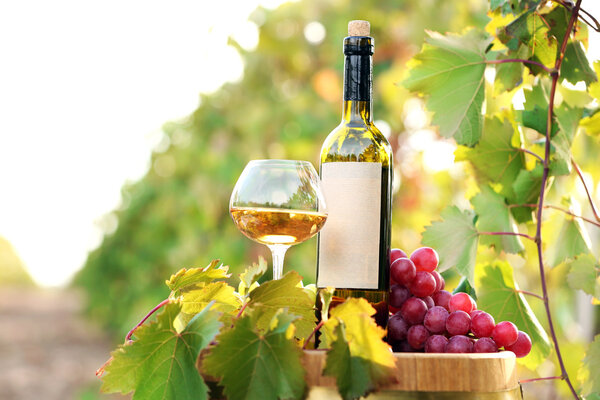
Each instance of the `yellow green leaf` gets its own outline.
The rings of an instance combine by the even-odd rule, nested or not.
[[[242,273],[238,276],[240,277],[240,282],[238,286],[238,291],[241,296],[245,296],[252,290],[259,286],[258,285],[257,280],[266,272],[267,268],[267,263],[265,259],[261,256],[259,259],[258,263],[254,263],[250,266]]]
[[[250,299],[248,303],[248,308],[260,308],[262,312],[257,322],[259,327],[267,329],[274,315],[281,309],[287,309],[290,313],[301,317],[295,324],[297,331],[298,337],[305,338],[310,334],[316,325],[314,302],[305,289],[296,286],[303,279],[296,271],[290,271],[284,275],[281,279],[269,281],[264,283],[250,293]]]
[[[380,384],[386,383],[394,379],[395,365],[395,359],[389,345],[382,340],[386,332],[376,324],[371,316],[375,313],[375,309],[363,298],[351,298],[331,310],[329,320],[324,324],[322,332],[330,349],[324,373],[336,377],[338,384],[338,389],[344,398],[356,398],[373,390]]]
[[[214,302],[212,309],[225,313],[231,313],[240,308],[242,304],[241,300],[236,294],[234,288],[223,282],[214,282],[204,286],[198,287],[185,291],[181,296],[182,312],[189,314],[194,314],[205,308],[209,303]]]
[[[228,273],[228,266],[218,266],[219,260],[215,259],[207,266],[203,268],[192,268],[188,269],[184,268],[171,276],[169,280],[165,282],[171,291],[175,292],[190,286],[209,283],[219,279],[226,279],[231,276]]]

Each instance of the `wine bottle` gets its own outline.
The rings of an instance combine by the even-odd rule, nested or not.
[[[389,260],[391,225],[392,151],[387,139],[373,124],[372,107],[372,57],[374,49],[374,41],[370,35],[370,27],[368,21],[349,21],[348,36],[343,40],[344,64],[343,110],[341,123],[328,135],[322,146],[320,164],[320,175],[329,213],[327,222],[318,237],[317,285],[320,289],[329,286],[336,288],[333,305],[350,297],[364,297],[377,309],[376,320],[379,325],[386,326],[388,314],[387,302],[389,289]]]

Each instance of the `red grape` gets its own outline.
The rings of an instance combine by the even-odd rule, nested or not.
[[[471,317],[471,330],[474,335],[479,338],[487,337],[491,337],[493,331],[495,326],[495,322],[493,317],[489,314],[485,312],[481,311],[475,315]]]
[[[473,349],[475,353],[490,353],[497,352],[498,348],[496,344],[491,338],[487,337],[484,337],[479,339],[475,342],[474,347]]]
[[[418,271],[425,271],[430,272],[434,270],[438,265],[439,260],[437,252],[433,249],[428,247],[421,247],[416,250],[411,254],[410,258],[415,265]]]
[[[429,309],[430,309],[435,306],[435,304],[431,296],[426,296],[421,298],[426,304],[428,308]]]
[[[445,285],[445,281],[444,279],[438,271],[435,270],[431,272],[436,282],[436,287],[435,292],[437,292],[444,289]]]
[[[406,300],[410,297],[410,293],[408,289],[401,285],[397,284],[392,286],[390,292],[389,305],[397,309],[399,309]]]
[[[428,310],[424,318],[424,326],[432,333],[443,333],[446,329],[446,321],[449,315],[448,311],[444,308],[440,306],[435,306]]]
[[[390,266],[396,259],[401,258],[408,258],[408,256],[403,250],[396,248],[392,249],[391,249],[389,254],[390,254],[389,258]]]
[[[448,344],[448,339],[442,335],[431,335],[425,343],[425,352],[430,353],[444,353],[447,342]]]
[[[475,300],[470,296],[469,297],[469,298],[472,304],[472,311],[478,310],[477,309],[477,305]]]
[[[515,324],[509,321],[502,321],[497,324],[493,330],[492,334],[492,338],[496,343],[500,347],[504,347],[509,346],[513,344],[517,341],[518,337],[518,330]]]
[[[457,310],[449,314],[446,320],[446,328],[447,332],[451,335],[464,335],[468,333],[470,328],[471,320],[469,314],[461,310]]]
[[[466,293],[462,292],[458,292],[451,297],[448,303],[448,308],[450,312],[461,310],[469,314],[474,308],[473,306],[474,302],[471,297]]]
[[[405,301],[401,308],[400,314],[405,321],[410,325],[421,324],[428,309],[426,303],[422,300],[416,297],[411,297]]]
[[[456,336],[452,336],[449,340],[445,348],[445,353],[473,353],[473,343],[471,339],[466,336],[462,335],[458,335]]]
[[[390,269],[390,273],[392,278],[395,282],[400,283],[407,285],[411,283],[415,278],[416,272],[416,268],[414,264],[410,259],[406,258],[398,258],[391,264]]]
[[[452,295],[451,293],[445,290],[441,290],[433,294],[432,297],[434,301],[435,305],[441,306],[448,310],[448,303]]]
[[[393,342],[392,348],[394,352],[414,352],[417,350],[410,346],[406,340],[404,340],[394,343]]]
[[[412,325],[408,330],[407,337],[407,341],[411,347],[416,349],[420,349],[424,348],[426,342],[430,335],[426,328],[422,325]]]
[[[477,315],[483,312],[482,310],[474,310],[469,313],[472,320],[476,315]]]
[[[394,314],[389,318],[387,328],[388,326],[388,338],[394,341],[398,341],[406,339],[406,336],[409,326],[399,314]]]
[[[432,295],[435,291],[436,284],[433,276],[429,272],[423,271],[417,271],[414,279],[409,286],[409,288],[412,294],[418,297],[424,297]]]
[[[505,349],[514,353],[518,359],[525,356],[530,352],[532,345],[531,339],[529,338],[528,334],[522,331],[518,331],[518,337],[515,343],[511,345],[505,346]]]
[[[393,307],[392,305],[388,305],[389,312],[392,314],[395,314],[399,312],[400,310],[400,308]]]

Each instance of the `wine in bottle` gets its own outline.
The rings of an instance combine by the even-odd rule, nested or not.
[[[389,262],[391,223],[392,153],[388,141],[373,123],[372,108],[372,60],[374,41],[370,35],[370,27],[368,21],[351,21],[348,26],[349,36],[343,40],[344,64],[344,85],[342,121],[326,138],[321,150],[320,173],[324,193],[328,206],[328,220],[318,238],[317,285],[320,289],[331,285],[336,288],[332,305],[350,297],[364,297],[378,310],[375,319],[379,325],[385,326],[388,318]]]

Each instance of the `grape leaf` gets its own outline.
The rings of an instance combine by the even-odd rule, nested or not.
[[[598,135],[600,132],[600,113],[598,109],[590,115],[586,115],[586,117],[581,120],[580,126],[585,130],[587,134],[592,135]],[[600,82],[597,81],[589,85],[589,91],[590,95],[594,97],[596,101],[600,102]],[[594,70],[597,76],[600,74],[600,61],[596,61],[593,65]]]
[[[454,294],[461,292],[469,294],[474,300],[477,300],[477,296],[475,290],[467,278],[463,277],[462,277],[455,289],[451,293]]]
[[[587,134],[592,135],[600,135],[600,110],[597,110],[595,113],[582,119],[580,126],[584,129]]]
[[[220,385],[224,387],[224,392],[228,399],[256,399],[263,400],[283,398],[301,398],[305,388],[304,371],[301,362],[301,351],[296,345],[293,339],[293,321],[296,317],[280,311],[273,315],[266,330],[259,329],[257,324],[262,316],[261,310],[252,310],[236,322],[234,328],[219,335],[217,339],[218,343],[203,361],[202,368],[208,375],[221,378]]]
[[[188,269],[184,268],[172,275],[166,283],[170,290],[175,292],[193,285],[206,284],[219,279],[225,279],[229,277],[228,271],[228,267],[222,265],[217,267],[219,260],[215,259],[207,266],[203,268],[194,268]]]
[[[593,341],[590,345],[579,369],[577,377],[582,386],[581,394],[584,396],[597,395],[600,393],[600,335],[596,335]]]
[[[341,304],[330,310],[330,315],[328,321],[322,326],[322,348],[328,348],[336,338],[335,333],[335,327],[341,322],[345,323],[345,326],[350,327],[347,329],[353,329],[360,325],[360,320],[364,317],[370,317],[376,313],[376,310],[363,298],[349,298]]]
[[[229,286],[226,282],[214,282],[205,286],[197,287],[185,291],[181,296],[182,312],[189,314],[194,314],[205,308],[209,303],[214,302],[211,308],[224,313],[232,313],[241,307],[241,300],[236,294],[233,287]]]
[[[551,245],[546,253],[547,264],[552,267],[556,266],[568,260],[574,259],[578,255],[586,253],[591,253],[591,242],[586,230],[581,221],[575,218],[567,217],[564,221],[560,231],[554,240],[550,241]]]
[[[407,89],[427,96],[426,107],[434,113],[432,123],[439,126],[440,134],[445,137],[454,137],[458,144],[472,146],[478,142],[481,134],[483,124],[482,105],[484,98],[484,92],[485,50],[492,40],[474,29],[461,36],[452,34],[444,35],[429,31],[429,36],[420,53],[411,61],[410,76],[402,82]]]
[[[329,318],[329,310],[331,302],[332,301],[335,288],[331,287],[327,287],[320,290],[319,292],[321,319],[326,322]]]
[[[587,85],[597,80],[596,75],[591,67],[585,54],[585,50],[581,41],[583,40],[587,41],[587,29],[584,23],[578,29],[572,40],[569,41],[565,50],[565,55],[561,69],[561,77],[573,84],[583,80]],[[550,12],[543,15],[546,22],[550,27],[550,32],[556,39],[558,43],[562,43],[566,32],[571,14],[565,7],[557,6]]]
[[[494,84],[494,92],[498,94],[504,91],[510,91],[519,85],[523,80],[523,73],[524,67],[521,62],[507,62],[503,63],[497,64],[495,68],[496,72]],[[501,54],[497,57],[498,60],[509,59],[523,59],[527,57],[528,49],[525,45],[520,45],[517,50],[508,50],[506,54],[507,55]]]
[[[559,128],[557,132],[551,137],[551,143],[554,149],[556,158],[559,160],[564,161],[570,168],[571,162],[571,153],[570,149],[577,131],[580,121],[583,115],[583,108],[571,107],[566,104],[562,104],[561,106],[555,108],[555,116],[557,124]]]
[[[555,61],[558,48],[556,37],[549,35],[549,29],[540,15],[533,10],[529,10],[521,15],[498,33],[498,38],[512,50],[516,50],[521,43],[529,48],[528,59],[539,62],[549,67],[553,67]],[[535,74],[540,72],[541,68],[531,65],[527,65]]]
[[[475,170],[478,180],[484,183],[491,182],[502,186],[500,193],[506,197],[514,196],[512,185],[517,176],[521,170],[525,166],[523,153],[513,146],[511,142],[514,132],[512,125],[507,121],[502,122],[499,118],[486,118],[482,138],[476,147],[472,149],[464,147],[460,147],[455,151],[456,161],[469,161]]]
[[[490,0],[490,11],[493,11],[501,7],[502,14],[505,15],[509,13],[518,14],[524,11],[535,8],[540,2],[540,0]]]
[[[478,234],[476,229],[474,220],[475,216],[473,212],[469,210],[461,211],[455,206],[449,206],[441,212],[442,221],[437,221],[426,227],[422,237],[422,243],[437,250],[440,259],[438,268],[440,272],[444,271],[454,266],[461,275],[467,277],[472,283],[476,257],[478,238]]]
[[[532,109],[528,109],[521,111],[518,115],[520,121],[525,127],[533,129],[540,133],[540,134],[545,135],[547,125],[547,121],[548,109],[547,105],[543,108],[536,104]],[[558,131],[559,127],[556,123],[556,121],[553,121],[552,134],[554,134]]]
[[[281,279],[267,282],[258,287],[250,293],[250,299],[248,306],[251,308],[259,306],[265,311],[258,319],[257,325],[263,329],[266,329],[274,316],[280,309],[284,308],[294,315],[301,317],[295,324],[299,338],[305,338],[311,333],[315,326],[314,302],[306,291],[296,285],[303,279],[296,271],[290,271],[284,275]]]
[[[267,270],[267,264],[266,260],[261,256],[258,263],[254,263],[245,270],[244,272],[239,275],[240,279],[240,282],[238,286],[238,291],[240,295],[245,297],[249,292],[258,286],[257,281]]]
[[[338,388],[344,398],[354,398],[373,390],[380,384],[391,382],[395,377],[395,360],[389,346],[382,339],[385,335],[385,331],[376,325],[371,316],[375,313],[375,309],[363,298],[351,298],[331,310],[329,320],[324,324],[322,332],[325,340],[331,348],[328,356],[324,374],[335,376],[338,382]],[[342,360],[350,362],[347,366],[339,365]],[[360,377],[356,374],[366,374],[366,377]]]
[[[503,196],[497,193],[489,186],[486,185],[481,187],[481,192],[471,199],[475,211],[478,216],[477,225],[478,232],[519,232]],[[483,235],[479,238],[481,244],[493,246],[498,252],[502,250],[511,253],[518,253],[524,250],[523,244],[518,236],[504,235]]]
[[[526,110],[533,110],[537,106],[545,110],[544,113],[546,112],[548,107],[551,88],[551,81],[547,79],[539,79],[531,89],[524,89],[524,95],[525,99],[524,108]],[[544,130],[541,132],[545,132],[545,128]]]
[[[328,350],[326,364],[322,374],[329,376],[335,377],[338,390],[343,399],[355,399],[364,396],[375,389],[369,373],[368,361],[358,357],[352,357],[346,336],[343,323],[337,324],[336,333],[337,339],[333,342],[330,350]]]
[[[531,338],[533,346],[529,355],[521,360],[529,369],[534,369],[547,359],[551,349],[548,336],[522,294],[518,292],[518,287],[514,280],[512,267],[506,262],[497,261],[478,267],[477,281],[478,293],[478,308],[484,310],[492,315],[497,322],[506,320],[515,323],[519,329],[527,333]]]
[[[561,76],[571,83],[575,84],[580,81],[584,81],[588,85],[598,80],[594,71],[590,66],[589,62],[584,49],[582,43],[578,41],[569,41],[565,50],[565,55],[561,70]]]
[[[600,82],[597,81],[589,85],[589,94],[598,100],[600,100]],[[600,61],[595,61],[593,65],[594,73],[595,71],[596,76],[600,75]]]
[[[590,253],[577,256],[570,264],[570,269],[567,278],[570,287],[577,290],[581,290],[588,294],[589,294],[598,298],[600,293],[600,284],[598,274],[600,270],[600,265],[597,259]]]
[[[207,399],[207,388],[196,368],[196,361],[201,350],[212,341],[219,331],[221,325],[217,313],[206,308],[196,315],[181,333],[177,333],[171,323],[180,311],[180,304],[170,303],[158,317],[157,321],[140,327],[136,332],[137,340],[120,346],[111,353],[112,360],[104,371],[102,392],[120,392],[124,394],[136,390],[132,399],[160,400],[190,398]]]
[[[514,197],[508,199],[511,204],[528,204],[537,203],[540,193],[542,182],[543,167],[541,164],[537,163],[533,170],[521,170],[513,183]],[[520,223],[531,221],[532,217],[533,209],[528,207],[514,207],[511,211],[517,222]]]

